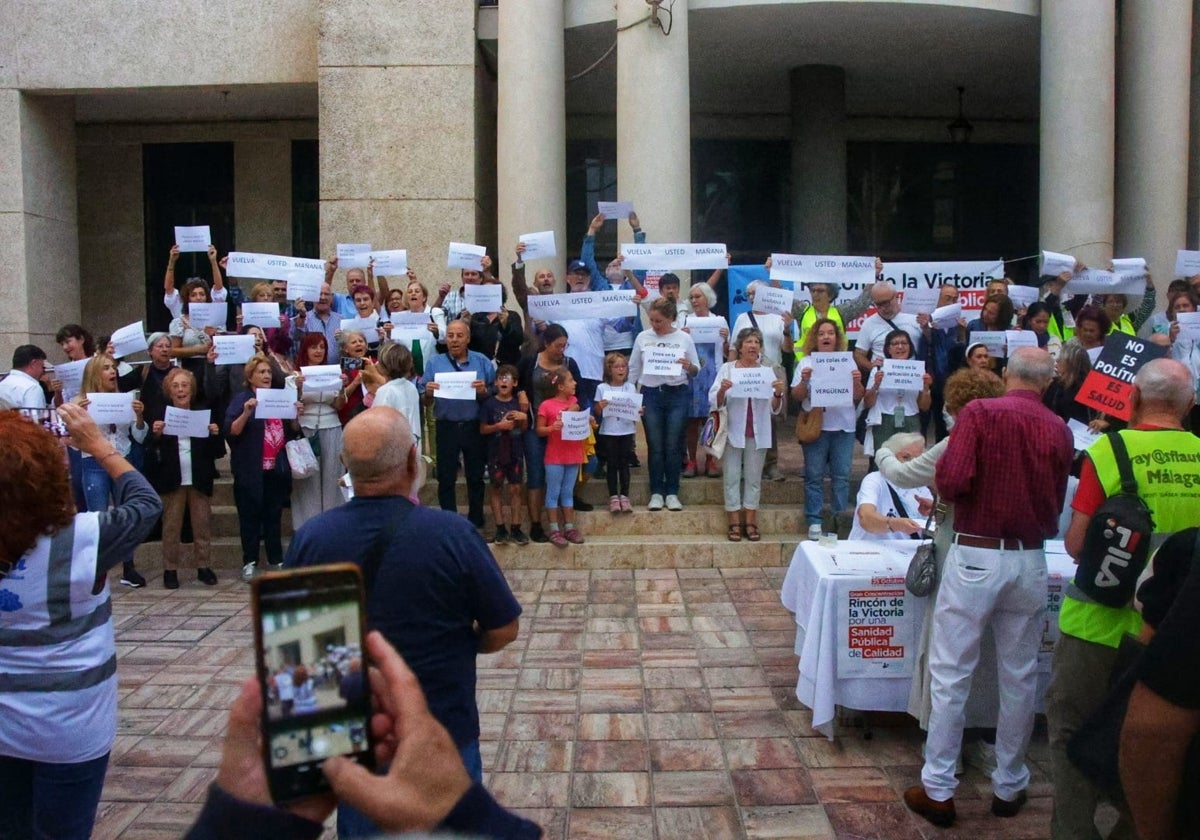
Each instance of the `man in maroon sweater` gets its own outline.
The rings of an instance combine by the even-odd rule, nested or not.
[[[946,451],[937,464],[936,483],[940,497],[954,504],[955,539],[944,565],[934,613],[930,661],[932,705],[921,785],[908,789],[903,797],[910,808],[936,825],[947,826],[954,821],[955,764],[961,748],[964,708],[979,657],[981,634],[988,625],[995,631],[1000,703],[995,750],[998,765],[992,775],[994,816],[1013,817],[1025,802],[1030,772],[1023,761],[1035,718],[1037,663],[1047,596],[1044,540],[1056,535],[1073,453],[1072,436],[1063,422],[1041,404],[1041,395],[1053,377],[1053,360],[1043,349],[1021,348],[1009,358],[1004,397],[972,402],[958,415]]]

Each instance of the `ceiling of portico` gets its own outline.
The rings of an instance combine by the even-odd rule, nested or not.
[[[835,64],[846,69],[847,113],[852,116],[954,117],[957,110],[956,85],[966,86],[965,111],[970,119],[1029,121],[1037,119],[1039,92],[1039,18],[1028,14],[950,4],[894,2],[750,3],[722,6],[694,2],[688,18],[692,113],[785,114],[789,112],[789,69],[806,64]],[[616,50],[595,71],[567,84],[567,107],[570,114],[616,113]],[[614,20],[572,26],[566,33],[566,72],[569,78],[597,60],[617,39]]]

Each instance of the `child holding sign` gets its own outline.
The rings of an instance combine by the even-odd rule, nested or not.
[[[628,495],[630,482],[630,463],[634,450],[636,428],[634,420],[612,416],[606,410],[611,399],[615,397],[630,400],[638,392],[628,380],[628,360],[621,352],[610,352],[604,358],[604,378],[597,390],[593,411],[602,418],[599,430],[600,441],[608,464],[607,481],[610,498],[609,513],[633,513]]]
[[[530,541],[521,529],[522,499],[525,489],[522,466],[524,455],[522,435],[528,424],[529,404],[524,394],[515,391],[518,373],[513,365],[501,365],[496,372],[496,393],[483,403],[480,409],[480,433],[487,438],[488,454],[488,472],[491,482],[490,502],[496,526],[493,543],[499,545],[510,542],[525,546]],[[511,500],[507,520],[504,514],[503,489],[507,481]]]
[[[584,460],[582,439],[564,439],[564,413],[580,411],[575,395],[576,382],[567,368],[559,368],[548,375],[545,381],[547,388],[553,388],[555,395],[544,400],[538,408],[536,430],[538,435],[546,439],[544,462],[546,478],[546,498],[545,505],[550,529],[549,541],[559,547],[565,547],[568,543],[581,544],[585,541],[573,522],[574,510],[573,492],[579,466]],[[563,522],[560,529],[559,508]]]

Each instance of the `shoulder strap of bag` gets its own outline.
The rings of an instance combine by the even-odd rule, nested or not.
[[[407,505],[401,511],[396,514],[386,526],[382,528],[371,545],[360,566],[364,580],[364,590],[368,603],[373,593],[375,582],[384,552],[393,541],[394,536],[407,519],[415,506],[406,500]]]
[[[889,492],[898,512],[903,518],[911,518],[899,495],[893,486],[884,480],[888,487]],[[932,510],[928,519],[922,533],[926,533],[932,517]],[[909,535],[910,539],[921,539],[920,535],[914,533]]]
[[[1119,432],[1111,432],[1107,435],[1111,445],[1119,472],[1122,492],[1131,495],[1138,495],[1138,487],[1126,446]]]
[[[752,310],[747,313],[753,327],[761,332],[761,329],[758,324],[754,314]]]

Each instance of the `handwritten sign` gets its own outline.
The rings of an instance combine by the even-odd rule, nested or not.
[[[853,407],[853,384],[852,375],[855,365],[852,352],[815,352],[806,357],[812,361],[812,373],[809,381],[810,391],[810,402],[813,407]]]
[[[473,384],[477,377],[476,373],[472,371],[463,371],[461,372],[440,372],[435,374],[435,381],[438,385],[438,389],[434,393],[436,398],[441,399],[476,401],[476,391]]]
[[[680,243],[670,244],[622,243],[620,249],[624,258],[622,268],[628,270],[689,270],[727,268],[727,245],[714,243]]]
[[[686,328],[692,338],[694,344],[721,344],[724,340],[719,333],[722,328],[729,329],[723,317],[717,316],[708,316],[704,317],[688,316],[685,323]]]
[[[284,388],[280,389],[264,388],[255,388],[257,403],[255,409],[255,419],[296,419],[298,415],[296,406],[297,396],[296,388]]]
[[[486,253],[486,247],[474,244],[451,242],[448,247],[447,268],[465,270],[481,271],[482,263],[482,258]]]
[[[875,283],[875,257],[778,254],[771,254],[770,279],[800,283],[833,283],[845,289],[860,289]]]
[[[1200,274],[1200,251],[1178,250],[1175,266],[1175,277],[1188,278]]]
[[[120,424],[132,424],[136,418],[132,405],[134,397],[133,392],[117,393],[106,393],[94,392],[87,394],[88,403],[87,410],[92,419],[99,425]]]
[[[355,268],[367,268],[369,262],[371,247],[370,243],[359,243],[353,244],[337,243],[336,250],[338,267],[342,269]]]
[[[591,430],[589,413],[585,411],[562,411],[559,416],[563,426],[561,432],[563,440],[579,441],[586,440]]]
[[[1015,308],[1026,308],[1032,303],[1037,301],[1039,297],[1039,289],[1036,287],[1018,285],[1014,284],[1009,286],[1007,294],[1012,301]]]
[[[276,302],[244,302],[241,306],[243,327],[248,326],[256,326],[266,329],[280,327],[280,305]]]
[[[62,363],[54,365],[53,378],[62,383],[62,394],[65,401],[71,400],[81,390],[83,370],[91,359],[82,359],[77,361]]]
[[[641,410],[643,399],[641,393],[630,393],[610,396],[603,411],[603,417],[631,421],[638,421],[641,416]]]
[[[215,364],[220,365],[245,364],[255,353],[255,337],[251,335],[218,335],[213,337],[213,344],[217,356]]]
[[[525,245],[523,260],[530,260],[552,258],[557,255],[554,230],[533,233],[521,234],[517,240]]]
[[[187,317],[189,325],[195,330],[202,330],[206,327],[221,329],[225,327],[228,310],[227,303],[211,303],[189,302],[187,306]],[[278,322],[274,325],[278,327]]]
[[[773,396],[774,390],[775,374],[772,368],[763,366],[744,368],[734,366],[730,370],[730,380],[733,384],[727,393],[728,397],[753,398],[764,398],[769,399]]]
[[[206,438],[210,436],[209,426],[211,422],[210,412],[206,410],[194,411],[167,406],[165,412],[162,434],[179,437]]]
[[[1022,347],[1029,347],[1038,348],[1038,342],[1037,335],[1031,330],[1007,330],[1005,333],[1005,344],[1007,353],[1010,357],[1014,351]]]
[[[209,225],[200,226],[174,226],[175,242],[181,253],[193,252],[206,253],[209,246],[213,241]]]
[[[1176,320],[1179,325],[1179,337],[1190,339],[1194,341],[1200,341],[1200,312],[1176,312]]]
[[[301,366],[301,374],[304,378],[303,389],[310,393],[322,391],[336,391],[342,387],[341,368],[338,364],[331,365]]]
[[[111,335],[110,340],[114,347],[114,357],[118,359],[148,349],[143,322],[139,321],[115,330]]]
[[[341,320],[341,330],[343,333],[351,331],[355,331],[361,333],[368,344],[374,344],[379,341],[378,318],[374,317],[357,317],[359,318],[345,319]]]
[[[885,358],[882,365],[883,377],[882,387],[906,391],[922,391],[924,387],[923,379],[925,372],[924,362],[917,360],[905,360]]]
[[[373,271],[376,277],[392,277],[406,274],[408,269],[407,258],[407,251],[403,249],[394,249],[390,250],[371,251],[369,257],[375,261]]]
[[[503,308],[502,295],[503,287],[499,284],[473,285],[469,284],[462,287],[462,291],[465,309],[472,313],[493,313],[498,312]]]

